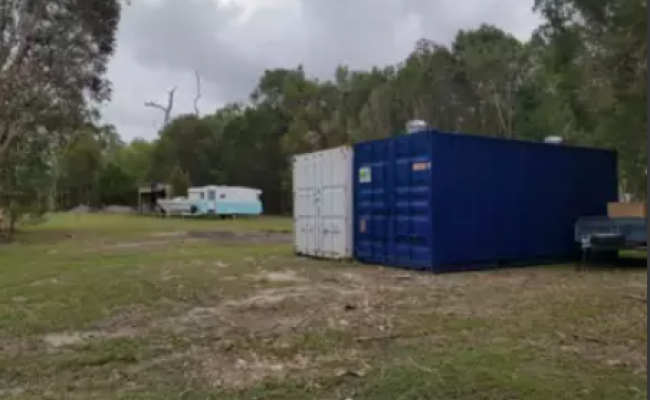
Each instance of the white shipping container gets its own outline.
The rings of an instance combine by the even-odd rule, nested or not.
[[[342,259],[351,258],[353,249],[352,224],[352,199],[353,191],[352,187],[353,151],[351,147],[345,146],[322,151],[295,156],[293,160],[294,229],[294,245],[296,254],[333,259]]]

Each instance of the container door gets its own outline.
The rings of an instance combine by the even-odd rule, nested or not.
[[[378,141],[358,144],[354,155],[355,173],[355,200],[356,206],[355,215],[355,256],[358,260],[371,263],[386,264],[392,261],[393,248],[391,243],[392,231],[391,217],[392,177],[392,146],[390,141]]]
[[[318,233],[316,228],[319,211],[318,196],[320,177],[320,169],[314,154],[299,156],[294,159],[293,179],[294,185],[294,213],[295,217],[294,221],[295,249],[297,253],[307,255],[315,256],[317,251]]]
[[[431,150],[430,135],[414,135],[395,140],[393,167],[394,173],[392,211],[393,226],[391,242],[394,247],[394,261],[399,265],[407,266],[420,269],[429,268],[432,262],[432,232],[430,211],[432,206],[431,201],[431,167]]]
[[[432,267],[432,249],[433,245],[431,218],[431,170],[432,166],[431,151],[431,140],[429,134],[414,134],[389,140],[380,140],[356,145],[354,157],[355,168],[358,175],[355,190],[356,221],[355,234],[355,257],[362,262],[399,266],[416,269],[426,269]]]
[[[293,172],[294,214],[294,240],[295,250],[297,254],[311,255],[315,255],[315,248],[313,226],[315,222],[316,214],[315,204],[316,190],[312,177],[313,173],[313,155],[304,155],[294,158]]]
[[[317,217],[318,241],[317,256],[337,259],[347,257],[351,252],[348,235],[348,230],[350,214],[349,210],[350,204],[348,196],[350,177],[350,163],[352,155],[349,148],[342,147],[322,152],[319,158],[321,178],[318,194],[318,209],[319,213]]]

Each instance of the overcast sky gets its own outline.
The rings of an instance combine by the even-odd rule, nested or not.
[[[110,65],[109,76],[114,85],[113,101],[104,109],[104,120],[116,125],[123,138],[129,140],[138,137],[153,139],[162,119],[162,112],[143,107],[145,101],[165,102],[167,89],[178,86],[174,114],[192,111],[195,88],[193,70],[197,68],[203,79],[203,98],[200,104],[201,112],[208,113],[227,102],[245,100],[265,68],[292,67],[302,63],[310,75],[329,77],[338,63],[357,68],[394,63],[406,57],[418,39],[424,37],[442,43],[449,43],[458,30],[475,27],[482,23],[494,24],[522,39],[527,39],[540,21],[532,11],[533,0],[169,0],[135,0],[124,11],[118,34],[118,50]]]

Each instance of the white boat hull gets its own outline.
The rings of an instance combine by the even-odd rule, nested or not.
[[[173,214],[190,213],[192,207],[191,202],[187,199],[165,199],[160,201],[159,199],[158,204],[166,214]]]

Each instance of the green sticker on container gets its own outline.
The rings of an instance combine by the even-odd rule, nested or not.
[[[371,172],[371,168],[367,167],[364,167],[359,169],[359,182],[362,183],[370,183],[372,179]]]

